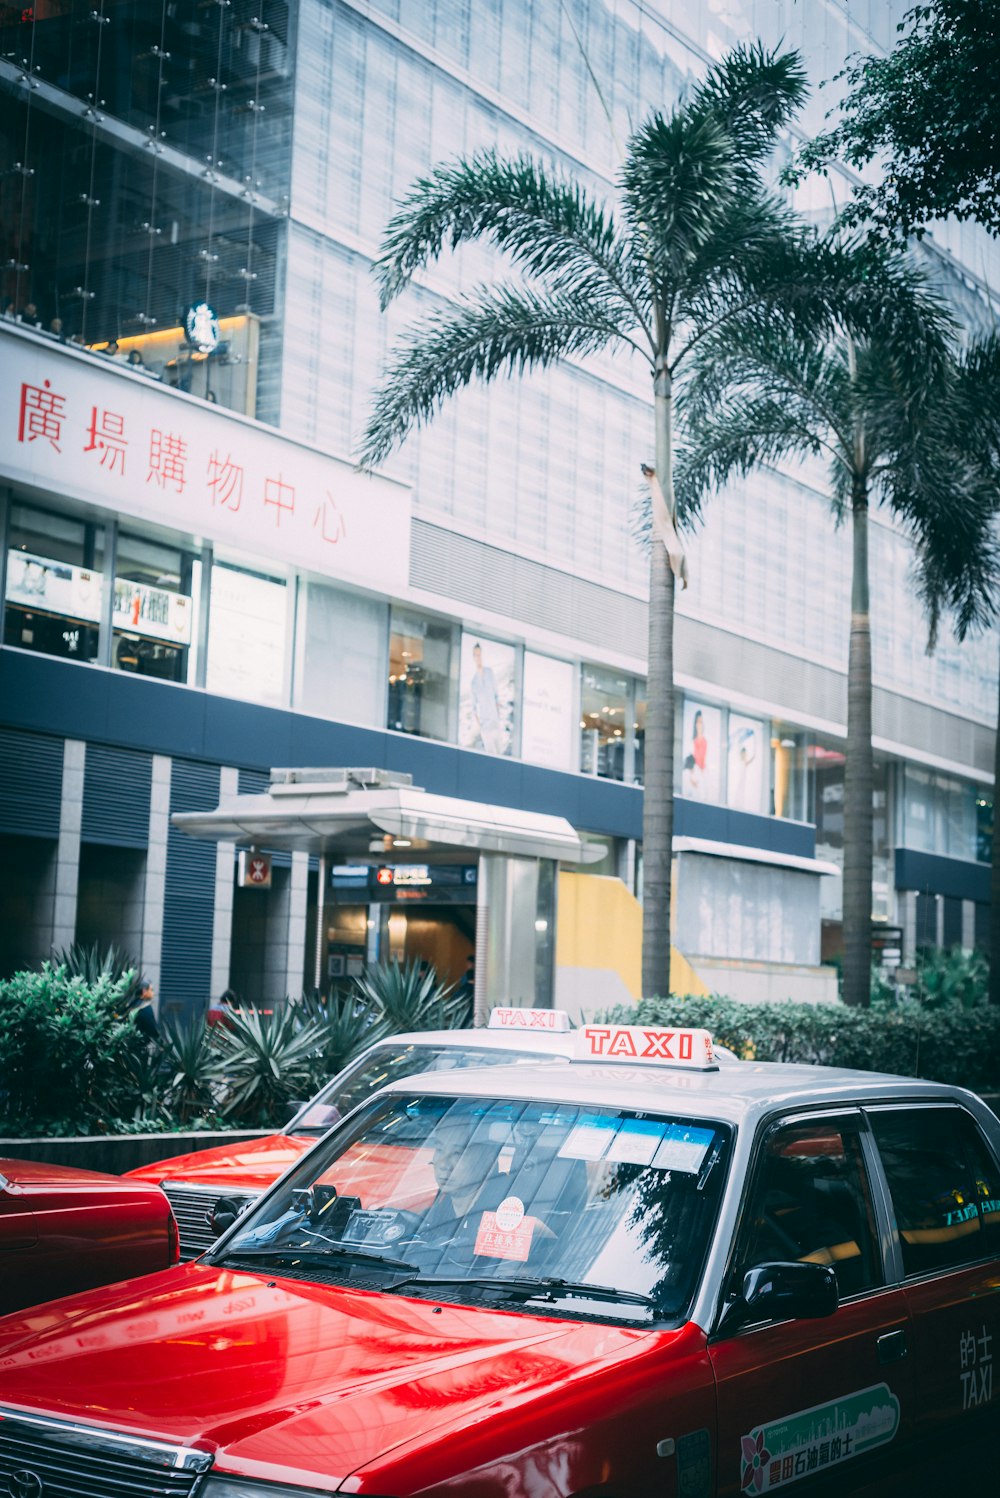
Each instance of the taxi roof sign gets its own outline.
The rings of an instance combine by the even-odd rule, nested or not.
[[[623,1062],[635,1064],[678,1067],[704,1071],[718,1070],[711,1034],[706,1029],[647,1026],[626,1026],[589,1024],[575,1034],[575,1059]]]
[[[545,1031],[551,1033],[567,1033],[571,1027],[568,1013],[561,1009],[518,1007],[496,1007],[491,1010],[487,1028],[492,1030]]]

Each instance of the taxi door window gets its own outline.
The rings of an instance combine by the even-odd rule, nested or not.
[[[856,1121],[836,1120],[786,1125],[773,1130],[766,1141],[749,1208],[746,1250],[740,1257],[739,1274],[768,1261],[796,1261],[817,1263],[834,1267],[841,1299],[881,1286],[884,1280],[870,1189]]]
[[[1000,1170],[972,1117],[957,1108],[907,1108],[871,1112],[870,1122],[884,1167],[897,1224],[905,1274],[909,1276],[956,1267],[1000,1252]]]

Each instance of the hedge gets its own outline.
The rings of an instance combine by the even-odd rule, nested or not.
[[[746,1004],[718,996],[642,1000],[638,1006],[618,1006],[603,1017],[618,1023],[703,1027],[743,1059],[828,1065],[890,1073],[963,1086],[978,1092],[1000,1090],[1000,1006],[982,1005],[972,1009],[928,1009],[916,1003],[893,1009],[877,1007],[861,1011],[838,1002],[811,1004],[793,1002]]]

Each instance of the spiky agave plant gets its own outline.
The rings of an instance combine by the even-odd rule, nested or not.
[[[432,967],[422,968],[418,961],[399,962],[394,961],[370,966],[362,977],[355,979],[357,993],[377,1014],[376,1028],[381,1036],[421,1030],[457,1028],[470,1022],[470,1001],[467,995],[456,993],[452,985],[442,982]]]
[[[359,457],[362,466],[375,466],[453,394],[471,383],[543,368],[561,360],[615,349],[643,360],[650,374],[653,410],[648,440],[635,463],[652,460],[663,504],[658,507],[658,544],[651,548],[644,812],[643,994],[669,993],[674,716],[673,624],[675,574],[684,574],[673,487],[675,389],[700,341],[752,306],[764,317],[779,313],[800,325],[824,324],[829,315],[828,286],[836,249],[806,261],[803,256],[804,230],[764,184],[762,172],[780,131],[805,98],[805,78],[797,54],[741,45],[717,63],[670,113],[653,113],[627,141],[615,205],[601,201],[573,179],[525,156],[505,160],[492,150],[440,166],[416,184],[390,221],[375,269],[384,307],[442,250],[480,239],[490,242],[522,275],[518,282],[488,285],[439,308],[404,337],[378,388]]]
[[[317,1052],[322,1042],[322,1031],[316,1023],[302,1024],[293,1004],[284,1004],[269,1014],[248,1006],[230,1016],[226,1026],[217,1026],[212,1043],[217,1047],[223,1094],[222,1111],[229,1120],[252,1126],[280,1125],[287,1118],[289,1101],[307,1095]]]

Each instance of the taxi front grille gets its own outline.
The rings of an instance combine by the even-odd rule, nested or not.
[[[162,1188],[169,1201],[178,1225],[181,1261],[186,1261],[195,1258],[216,1242],[216,1236],[211,1229],[208,1219],[217,1200],[228,1193],[219,1192],[217,1188],[208,1189],[178,1186],[167,1182],[162,1184]],[[247,1193],[241,1192],[238,1199],[247,1199]]]
[[[0,1494],[43,1494],[45,1498],[190,1498],[201,1475],[212,1463],[210,1454],[86,1427],[0,1409]]]

